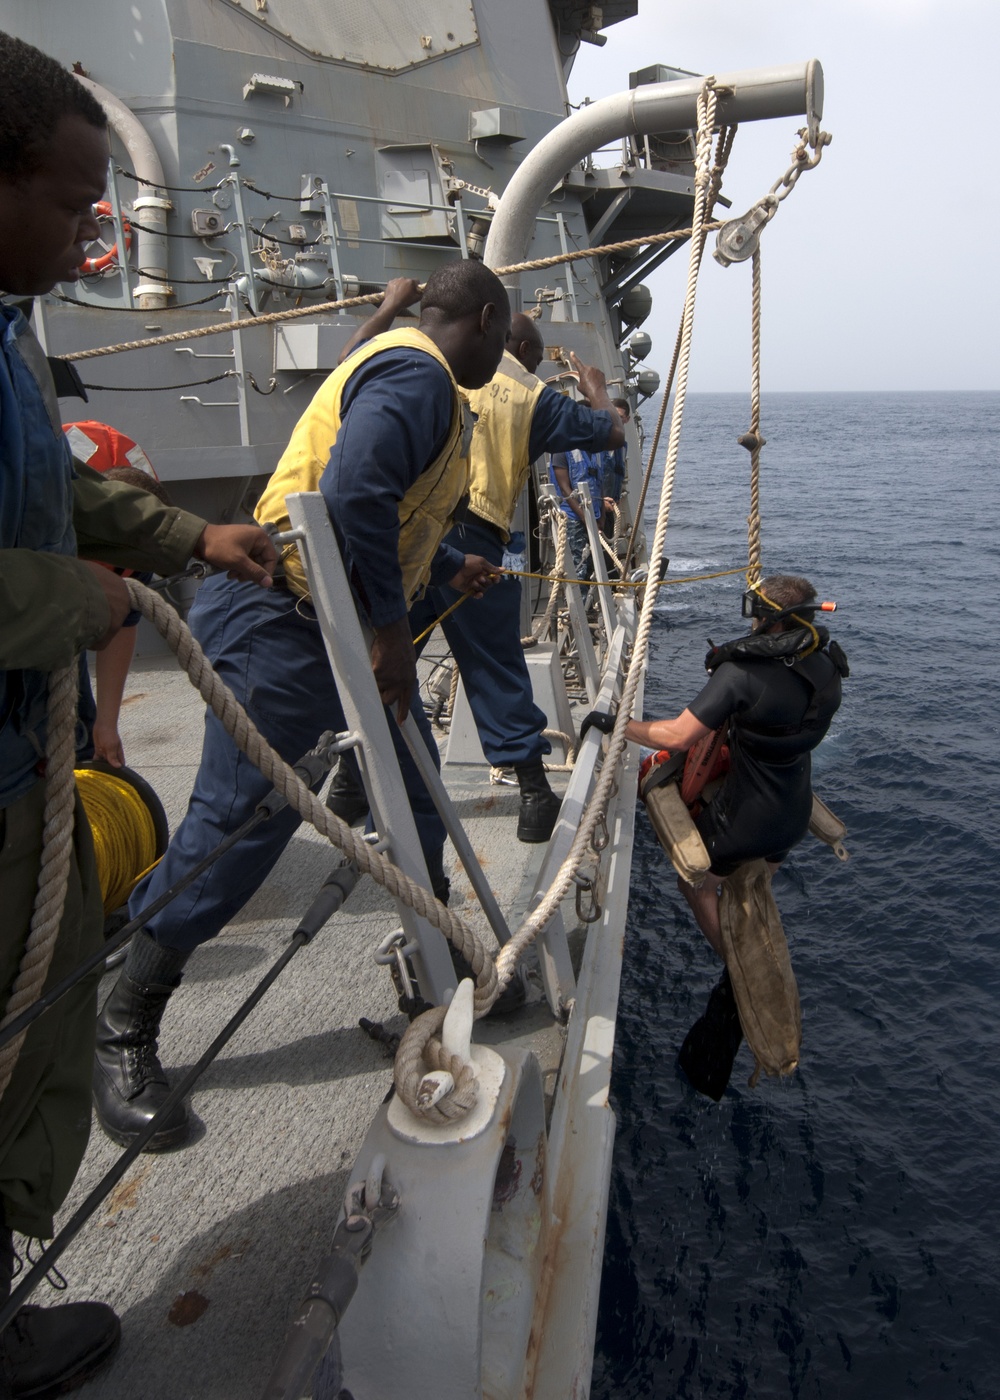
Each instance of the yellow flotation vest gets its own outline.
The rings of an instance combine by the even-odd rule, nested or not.
[[[482,389],[469,392],[466,397],[478,420],[472,437],[469,485],[469,506],[474,513],[499,528],[505,539],[509,538],[509,526],[529,469],[529,442],[532,419],[537,402],[545,386],[536,376],[528,372],[513,355],[505,351],[495,377]]]
[[[403,328],[377,336],[354,353],[326,379],[295,427],[290,440],[255,509],[255,517],[260,524],[273,522],[282,531],[291,527],[284,498],[290,493],[316,491],[341,424],[341,402],[347,383],[360,366],[379,353],[400,347],[418,349],[434,358],[447,372],[454,393],[452,420],[443,450],[412,484],[399,504],[399,556],[407,605],[427,582],[433,557],[451,523],[452,516],[468,485],[468,414],[449,365],[433,341],[417,328]],[[304,597],[308,593],[298,548],[292,544],[282,552],[285,575],[291,589]]]

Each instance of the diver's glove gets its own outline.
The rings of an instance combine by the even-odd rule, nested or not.
[[[580,729],[580,741],[582,742],[586,734],[591,727],[597,728],[604,734],[612,734],[617,718],[617,709],[607,712],[595,709],[590,711],[583,719]]]

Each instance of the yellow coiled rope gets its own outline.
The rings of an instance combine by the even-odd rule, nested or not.
[[[113,774],[91,769],[77,769],[74,776],[92,830],[105,915],[109,915],[123,905],[138,882],[157,861],[157,844],[153,818],[141,796],[128,782]]]

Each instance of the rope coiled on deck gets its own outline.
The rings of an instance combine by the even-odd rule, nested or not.
[[[77,787],[91,827],[105,915],[112,913],[123,905],[140,879],[150,870],[157,860],[157,842],[154,821],[148,807],[134,786],[117,775],[94,769],[78,769],[75,774]]]

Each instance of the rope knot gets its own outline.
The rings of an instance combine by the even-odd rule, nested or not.
[[[739,445],[752,452],[762,449],[766,444],[766,440],[760,432],[756,432],[752,431],[739,435],[736,440]]]
[[[476,1103],[478,1088],[474,1066],[460,1056],[446,1051],[439,1037],[447,1009],[439,1006],[431,1009],[415,1019],[405,1032],[396,1055],[394,1067],[394,1083],[401,1100],[412,1113],[430,1124],[443,1125],[465,1116]]]

